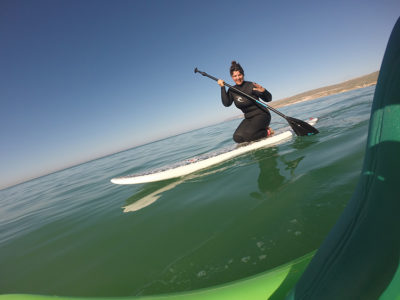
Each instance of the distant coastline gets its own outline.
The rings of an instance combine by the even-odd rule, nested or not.
[[[363,88],[370,86],[376,85],[379,73],[378,71],[359,77],[337,84],[331,85],[301,93],[290,97],[270,102],[269,105],[274,108],[277,108],[301,102],[312,100],[323,97],[327,96],[341,93],[356,89]]]

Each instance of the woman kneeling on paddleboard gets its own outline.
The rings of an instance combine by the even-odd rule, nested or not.
[[[245,118],[238,127],[234,133],[233,138],[236,143],[251,142],[265,137],[269,135],[269,125],[271,120],[271,116],[268,109],[260,107],[251,100],[235,92],[230,88],[227,93],[224,86],[224,81],[220,79],[218,83],[221,87],[221,96],[223,105],[227,107],[231,105],[234,101],[236,107],[243,111]],[[232,61],[230,69],[230,74],[233,80],[237,84],[233,87],[257,99],[260,98],[266,102],[271,101],[272,96],[265,88],[258,84],[252,82],[244,81],[244,72],[241,66],[236,61]]]

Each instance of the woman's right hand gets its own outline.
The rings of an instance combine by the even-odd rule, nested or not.
[[[224,81],[221,79],[220,78],[217,82],[219,86],[220,85],[222,88],[225,84]]]

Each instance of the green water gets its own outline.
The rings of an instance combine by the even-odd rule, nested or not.
[[[0,191],[0,293],[26,293],[77,296],[120,296],[157,294],[197,289],[231,281],[259,273],[306,254],[319,246],[349,200],[357,183],[363,159],[374,86],[291,106],[280,109],[287,115],[303,119],[311,116],[321,118],[316,126],[321,134],[309,137],[296,137],[280,145],[247,154],[187,177],[163,182],[130,186],[117,186],[110,183],[110,178],[166,165],[232,145],[231,136],[240,120],[222,123],[99,159],[10,188]],[[147,201],[150,197],[153,203],[136,211],[123,212],[141,201]],[[288,126],[282,118],[273,115],[273,128]]]

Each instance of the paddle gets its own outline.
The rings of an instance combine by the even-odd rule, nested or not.
[[[223,84],[236,92],[244,96],[260,105],[264,108],[267,108],[272,111],[284,118],[285,118],[293,130],[298,136],[302,136],[313,135],[320,132],[315,128],[306,122],[295,118],[289,117],[277,110],[263,102],[249,95],[230,85],[226,83]],[[199,73],[204,76],[208,77],[218,82],[218,79],[208,74],[197,69],[197,66],[194,70],[195,73]]]

